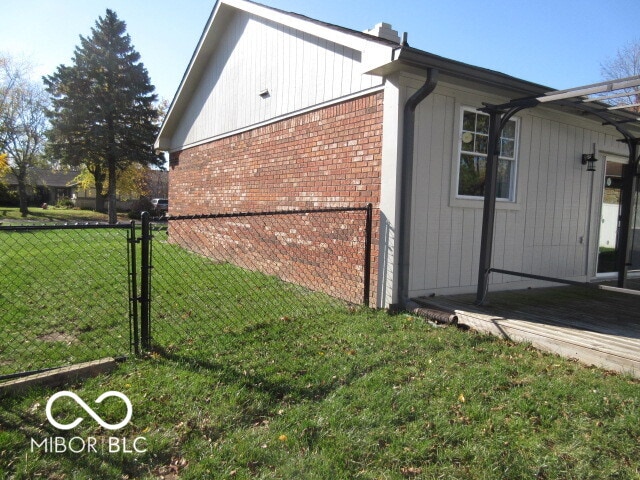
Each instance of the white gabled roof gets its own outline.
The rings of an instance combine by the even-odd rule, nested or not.
[[[231,17],[240,12],[248,13],[350,48],[362,53],[362,61],[372,69],[391,60],[393,51],[399,44],[389,40],[364,33],[319,21],[291,12],[287,12],[246,0],[218,0],[206,25],[168,111],[155,144],[156,149],[164,150],[168,148],[171,137],[176,128],[185,109],[207,66],[226,25]]]

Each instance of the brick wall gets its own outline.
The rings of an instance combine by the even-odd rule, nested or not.
[[[231,263],[248,270],[260,272],[303,287],[354,303],[362,303],[364,290],[365,240],[366,211],[314,210],[315,211],[269,213],[262,215],[179,217],[169,220],[169,241],[221,263]]]
[[[171,154],[169,192],[171,216],[255,211],[364,206],[368,203],[374,204],[372,266],[372,292],[375,292],[377,266],[379,217],[377,209],[380,195],[383,93],[376,93],[324,108]],[[333,276],[340,282],[349,277],[354,266],[351,262],[340,260],[350,258],[353,254],[330,249]],[[318,261],[299,257],[299,269]],[[317,250],[312,249],[302,255],[318,255]],[[316,274],[327,276],[326,266]],[[296,235],[307,235],[297,230]],[[329,289],[335,295],[335,286]],[[350,291],[354,287],[345,285]]]

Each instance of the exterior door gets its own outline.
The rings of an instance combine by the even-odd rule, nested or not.
[[[607,155],[605,161],[605,173],[603,194],[602,198],[601,219],[599,237],[599,249],[597,265],[597,274],[603,274],[612,273],[617,271],[617,265],[616,261],[617,257],[617,243],[619,227],[620,204],[622,188],[622,172],[624,163],[627,163],[627,159]]]

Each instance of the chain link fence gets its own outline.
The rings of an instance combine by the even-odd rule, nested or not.
[[[166,223],[150,224],[146,213],[141,224],[0,227],[0,355],[0,381],[35,372],[107,357],[117,357],[149,350],[192,352],[209,355],[225,345],[224,337],[255,328],[266,322],[314,318],[361,304],[368,304],[371,267],[371,223],[372,207],[296,211],[249,213],[170,218]]]
[[[19,372],[37,371],[112,356],[126,355],[130,352],[128,270],[128,238],[131,226],[80,225],[61,226],[32,226],[0,227],[0,331],[2,335],[0,346],[0,380],[11,378]]]
[[[151,298],[151,334],[153,348],[184,352],[210,349],[212,342],[225,343],[224,337],[273,321],[292,321],[305,317],[319,318],[328,312],[368,303],[370,292],[371,206],[363,208],[353,208],[233,214],[169,218],[167,227],[153,231]]]

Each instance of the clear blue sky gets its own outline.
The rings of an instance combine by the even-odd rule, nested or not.
[[[382,20],[391,24],[401,33],[407,30],[410,45],[435,54],[498,71],[557,89],[563,89],[601,81],[600,65],[627,43],[640,41],[638,22],[640,0],[267,0],[262,0],[264,4],[357,30],[366,30]],[[69,64],[80,35],[88,36],[96,20],[110,7],[125,22],[135,48],[139,52],[160,98],[172,99],[215,2],[211,0],[3,0],[0,51],[29,59],[37,76],[53,73],[58,64]]]

